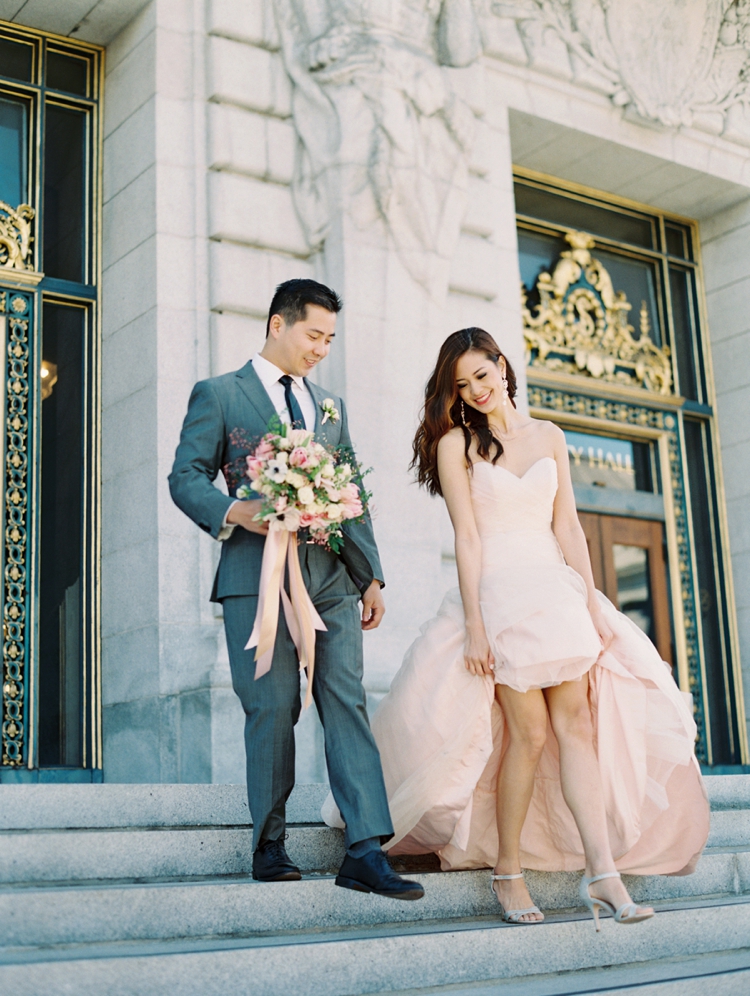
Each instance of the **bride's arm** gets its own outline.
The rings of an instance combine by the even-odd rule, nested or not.
[[[567,564],[580,575],[586,584],[588,607],[594,623],[605,648],[612,639],[612,631],[603,616],[596,592],[587,541],[577,514],[570,472],[569,459],[564,434],[560,428],[550,423],[548,428],[553,440],[555,461],[557,465],[558,488],[553,508],[553,530]]]
[[[480,607],[479,588],[481,569],[481,544],[474,517],[466,464],[463,433],[459,430],[452,430],[440,439],[438,446],[438,472],[441,486],[455,534],[455,548],[460,590],[465,614],[467,637],[465,649],[466,668],[474,675],[492,674],[492,668],[495,662],[488,642]]]

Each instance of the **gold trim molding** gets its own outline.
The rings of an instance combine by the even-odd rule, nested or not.
[[[525,287],[520,288],[527,367],[588,378],[622,387],[638,388],[652,395],[667,396],[672,395],[672,378],[669,348],[657,346],[652,340],[648,312],[644,301],[640,307],[638,338],[627,319],[632,307],[622,290],[615,292],[610,275],[602,263],[590,254],[596,243],[588,233],[569,230],[564,237],[571,248],[562,252],[552,273],[544,272],[539,275],[535,289],[539,296],[538,306],[531,308]]]

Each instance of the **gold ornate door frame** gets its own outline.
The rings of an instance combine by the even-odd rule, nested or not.
[[[0,781],[101,781],[101,676],[99,568],[101,552],[100,327],[102,172],[101,96],[104,76],[103,48],[0,21],[4,58],[0,73],[0,90],[9,155],[0,183],[15,193],[0,199],[0,341],[3,345],[3,372],[0,393],[3,416],[4,523],[2,553],[3,595],[3,664],[0,727]],[[60,486],[58,471],[63,462],[69,479],[75,481],[75,494],[56,528],[60,535],[73,523],[77,531],[71,560],[79,578],[51,626],[71,665],[71,715],[58,718],[61,730],[69,719],[80,721],[73,761],[61,750],[59,759],[40,763],[40,687],[46,678],[40,667],[40,607],[43,597],[41,530],[44,480],[42,438],[50,403],[69,417],[69,385],[76,385],[76,413],[68,418],[80,447],[80,473],[64,447],[69,436],[60,429],[54,446],[58,461],[48,477],[47,499]],[[64,368],[44,359],[54,334],[64,344],[65,363],[75,354],[80,359]],[[76,348],[68,349],[73,328]]]
[[[552,419],[568,430],[647,443],[655,447],[663,497],[669,581],[677,677],[682,690],[692,693],[698,730],[697,756],[704,764],[717,764],[717,730],[712,730],[712,716],[727,719],[728,739],[725,753],[736,763],[749,763],[731,573],[718,567],[730,564],[715,422],[711,403],[713,392],[699,264],[698,228],[692,221],[656,213],[654,209],[523,170],[516,171],[519,232],[548,233],[563,242],[553,264],[537,274],[533,287],[522,283],[522,303],[530,412],[537,417]],[[706,593],[700,587],[694,523],[696,495],[691,496],[685,426],[693,432],[696,423],[712,446],[710,472],[719,483],[715,494],[710,495],[717,579],[727,624],[722,632],[722,661],[706,659],[701,606]],[[564,217],[551,222],[545,219],[543,198],[536,207],[533,200],[536,190],[559,199],[569,195],[571,216],[581,204],[588,210],[623,212],[627,219],[643,218],[651,227],[652,248],[617,243],[615,237],[596,237],[565,224]],[[695,280],[695,350],[694,402],[675,390],[681,381],[686,382],[684,341],[672,335],[673,321],[670,279],[684,270]],[[617,251],[626,259],[644,259],[654,267],[656,291],[651,302],[630,302],[614,281],[601,257],[611,259]],[[708,669],[723,668],[724,702],[716,701],[717,676]],[[684,259],[674,254],[675,233],[684,233]],[[554,202],[550,215],[562,209]],[[651,328],[655,317],[662,329]]]

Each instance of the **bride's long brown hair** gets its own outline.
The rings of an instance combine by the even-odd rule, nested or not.
[[[510,362],[503,355],[492,336],[483,329],[472,327],[452,333],[441,346],[436,366],[426,385],[425,401],[413,445],[413,458],[409,468],[416,468],[418,482],[434,495],[442,495],[437,464],[437,453],[439,440],[455,426],[459,426],[464,433],[466,461],[470,464],[469,455],[472,439],[476,438],[478,457],[495,463],[503,451],[502,443],[493,435],[486,415],[469,405],[464,404],[462,418],[461,401],[456,384],[456,366],[460,357],[470,351],[484,353],[487,358],[497,364],[502,356],[505,361],[508,395],[514,407],[517,387],[516,378]]]

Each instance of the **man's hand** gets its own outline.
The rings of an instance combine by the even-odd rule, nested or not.
[[[362,630],[368,630],[377,628],[382,620],[385,610],[384,601],[381,592],[381,586],[379,580],[374,580],[362,595]]]
[[[226,520],[228,524],[235,524],[240,526],[248,531],[266,536],[268,532],[268,524],[254,520],[255,515],[260,512],[262,505],[262,500],[258,499],[251,500],[241,500],[236,502],[229,510]]]

